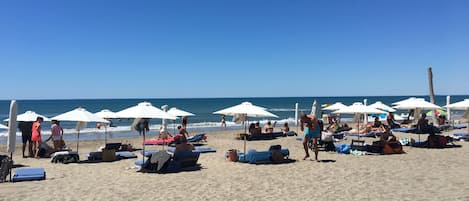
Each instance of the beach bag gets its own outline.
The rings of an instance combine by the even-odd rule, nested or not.
[[[383,153],[386,154],[400,154],[405,153],[401,144],[397,141],[392,141],[394,142],[385,142],[383,146]]]
[[[282,162],[284,158],[282,153],[281,153],[280,149],[273,149],[272,151],[271,149],[271,153],[270,160],[274,163],[278,163]]]
[[[342,154],[350,154],[350,145],[348,144],[339,144],[336,148],[337,153]]]
[[[228,150],[227,155],[227,159],[232,162],[237,162],[238,160],[238,155],[237,150],[233,149],[229,149],[231,150]]]
[[[13,165],[13,161],[7,156],[0,156],[0,183],[1,183],[5,182],[7,177],[10,173],[11,169]]]
[[[381,141],[375,141],[371,144],[373,145],[368,145],[367,148],[367,152],[374,153],[382,153],[383,151],[383,145]]]

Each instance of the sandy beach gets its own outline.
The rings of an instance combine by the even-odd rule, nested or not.
[[[14,158],[15,163],[29,167],[44,167],[47,174],[47,180],[13,183],[9,182],[0,184],[2,194],[0,200],[60,200],[64,201],[75,200],[235,200],[410,200],[469,200],[469,187],[468,183],[469,149],[467,142],[455,142],[463,148],[428,149],[405,147],[406,154],[396,155],[362,156],[344,155],[328,152],[320,152],[319,159],[325,161],[319,162],[300,159],[305,155],[300,142],[294,137],[284,137],[266,141],[247,141],[247,149],[267,150],[270,145],[277,144],[289,149],[291,158],[298,160],[293,163],[271,165],[257,165],[228,162],[224,156],[228,149],[243,149],[243,141],[233,139],[234,135],[241,131],[217,131],[208,134],[207,146],[218,149],[216,153],[205,153],[200,156],[199,161],[203,168],[199,171],[164,174],[139,173],[134,165],[135,158],[106,163],[80,164],[55,164],[46,159],[21,158],[21,143],[17,144],[17,149]],[[87,153],[95,151],[105,143],[101,140],[80,142],[80,156],[83,161]],[[122,139],[111,139],[110,142],[129,142],[138,148],[142,138],[137,137]],[[397,134],[401,137],[418,137],[413,134]],[[5,154],[6,146],[1,144],[0,154]],[[162,149],[162,146],[147,146],[147,149]],[[67,142],[71,147],[75,147],[75,142]],[[350,143],[350,138],[340,143]],[[370,142],[375,139],[365,139]],[[141,155],[137,154],[141,160]]]

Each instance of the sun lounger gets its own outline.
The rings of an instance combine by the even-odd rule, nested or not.
[[[164,139],[148,139],[144,141],[144,144],[147,145],[163,145],[163,144],[167,145],[173,143],[174,139],[173,137],[170,138],[162,140]]]
[[[408,128],[400,127],[402,128],[398,128],[392,129],[393,132],[397,132],[410,133],[416,133],[417,131],[417,129],[415,128]]]
[[[348,136],[363,137],[371,137],[375,138],[377,137],[377,133],[375,132],[371,132],[363,134],[353,133],[344,133],[344,135]]]
[[[216,149],[208,147],[195,147],[193,151],[192,149],[192,152],[205,153],[216,152]],[[174,153],[175,149],[175,147],[168,147],[167,151],[173,153]]]
[[[456,140],[458,140],[469,141],[469,134],[467,133],[454,133],[451,137]]]
[[[199,142],[207,140],[205,139],[207,138],[205,133],[202,133],[195,135],[188,138],[187,139],[188,142]]]
[[[241,162],[253,164],[267,163],[271,163],[272,162],[271,158],[272,154],[272,151],[263,151],[249,150],[247,154],[246,155],[243,153],[238,153],[238,161]],[[289,156],[289,150],[287,149],[281,149],[280,151],[282,155],[286,158],[290,157]]]
[[[51,155],[51,162],[56,163],[62,163],[66,164],[71,163],[75,163],[80,162],[80,158],[78,152],[74,151],[58,151],[60,152],[56,152]]]
[[[12,181],[14,182],[25,181],[44,180],[46,179],[46,173],[44,169],[45,168],[17,168],[14,175],[13,176]]]

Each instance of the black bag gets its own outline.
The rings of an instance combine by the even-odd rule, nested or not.
[[[1,183],[5,182],[7,177],[10,173],[11,169],[13,165],[13,161],[7,156],[0,156],[1,157],[0,160],[0,183]]]
[[[367,151],[367,147],[364,145],[365,141],[363,140],[352,140],[351,145],[350,147],[352,148],[349,150]]]

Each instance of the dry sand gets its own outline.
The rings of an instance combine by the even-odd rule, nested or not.
[[[0,184],[1,200],[59,200],[63,201],[74,200],[235,200],[409,200],[469,200],[469,142],[458,142],[463,148],[437,149],[427,149],[404,147],[406,154],[397,155],[365,156],[341,155],[334,153],[320,152],[319,158],[331,162],[317,162],[301,159],[304,155],[300,142],[293,137],[288,137],[267,141],[253,141],[247,142],[248,149],[267,150],[270,145],[279,144],[290,150],[291,158],[298,160],[294,163],[273,165],[256,165],[228,162],[224,157],[226,150],[234,148],[242,150],[244,142],[234,139],[234,135],[238,131],[219,131],[208,134],[207,146],[216,148],[218,152],[202,154],[199,161],[203,168],[199,171],[164,174],[138,173],[134,165],[135,158],[107,163],[83,164],[55,164],[46,159],[22,158],[19,143],[14,158],[15,163],[30,167],[44,167],[47,173],[47,180]],[[83,160],[88,152],[94,151],[103,145],[103,141],[80,141],[80,155]],[[110,142],[123,142],[128,141],[137,146],[142,142],[140,137],[125,139],[111,139]],[[5,154],[5,145],[0,145],[0,154]],[[161,149],[161,146],[147,146],[147,149]],[[74,148],[76,142],[68,142]],[[409,137],[408,133],[400,135],[404,137]],[[137,154],[141,160],[141,155]]]

